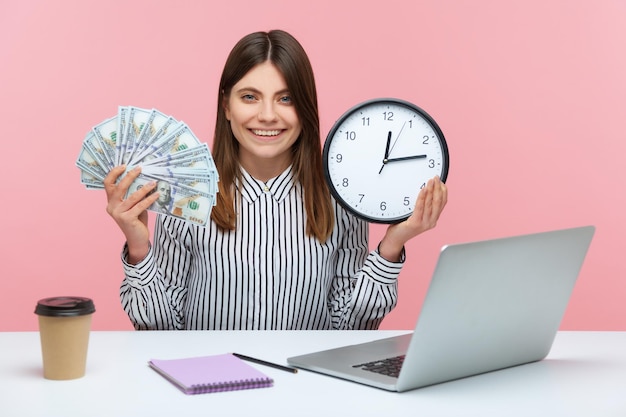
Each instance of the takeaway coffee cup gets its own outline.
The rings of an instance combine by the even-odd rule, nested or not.
[[[39,319],[39,327],[43,364],[44,378],[54,380],[66,380],[79,378],[85,375],[87,352],[92,313],[96,311],[92,300],[84,297],[61,296],[42,299],[38,301],[35,311]]]

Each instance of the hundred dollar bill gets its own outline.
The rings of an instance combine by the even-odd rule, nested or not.
[[[197,158],[209,158],[214,167],[214,164],[207,143],[201,143],[199,145],[182,150],[173,154],[166,154],[160,157],[155,157],[152,159],[142,161],[142,166],[191,166],[187,164],[190,163]]]
[[[193,166],[142,166],[142,172],[169,177],[190,178],[196,178],[200,179],[205,178],[209,179],[215,174],[210,168],[207,157],[204,161],[200,160]]]
[[[86,171],[94,177],[103,180],[107,174],[97,161],[96,161],[87,148],[83,146],[76,161],[76,165],[83,171]]]
[[[93,127],[86,135],[75,164],[81,171],[81,183],[88,189],[102,189],[104,179],[113,167],[124,163],[127,167],[127,172],[135,166],[140,166],[142,170],[140,175],[127,190],[126,197],[152,181],[156,182],[160,198],[148,210],[180,218],[205,227],[209,220],[212,207],[215,205],[219,176],[208,145],[200,141],[186,124],[162,113],[155,109],[144,109],[132,106],[118,106],[118,114]],[[125,172],[118,180],[124,177]]]
[[[162,177],[157,175],[145,174],[142,173],[139,177],[155,181],[167,181],[170,185],[188,189],[191,191],[194,191],[213,196],[217,193],[217,183],[214,181],[208,180],[201,180],[178,178],[170,178]]]
[[[216,167],[211,155],[207,152],[201,153],[179,159],[175,158],[169,159],[164,163],[162,159],[159,163],[147,165],[142,165],[142,172],[171,177],[175,177],[197,179],[208,179],[216,183],[219,181],[219,175]]]
[[[141,161],[148,156],[151,158],[158,158],[169,153],[171,155],[183,150],[199,145],[200,142],[190,129],[184,122],[180,122],[170,131],[156,139],[142,150],[137,157],[137,161]]]
[[[142,171],[141,176],[147,177],[156,180],[163,180],[175,185],[179,185],[182,187],[192,188],[204,192],[211,194],[215,194],[217,191],[217,184],[218,180],[212,175],[174,175],[171,173],[164,173],[151,171],[145,172]]]
[[[183,182],[194,182],[196,181],[213,182],[217,183],[216,176],[213,171],[207,171],[209,170],[195,172],[191,171],[187,172],[180,172],[180,169],[176,168],[170,169],[169,167],[164,169],[146,169],[142,170],[143,174],[170,180],[179,180]]]
[[[133,147],[134,149],[130,156],[128,163],[137,164],[142,161],[147,153],[144,151],[153,143],[166,134],[173,128],[179,124],[177,120],[170,116],[166,116],[157,110],[153,110],[150,115],[147,122],[145,123],[138,136]]]
[[[88,189],[102,189],[104,188],[103,181],[98,178],[97,178],[91,173],[87,171],[81,170],[81,183]]]
[[[187,175],[192,174],[204,176],[209,174],[214,175],[216,180],[219,179],[216,167],[211,155],[208,151],[196,153],[189,153],[184,157],[170,157],[170,155],[166,158],[158,158],[143,162],[140,165],[143,172],[153,172],[170,173],[167,175]],[[179,153],[186,153],[186,151],[182,151]]]
[[[127,123],[129,107],[125,106],[118,106],[117,123],[117,130],[115,152],[115,165],[120,165],[122,159],[123,153],[123,149],[125,146],[125,132],[127,128]]]
[[[109,169],[113,168],[116,164],[115,154],[117,133],[117,116],[114,116],[93,127],[92,131],[93,131],[97,141],[99,142],[106,158]]]
[[[86,136],[83,142],[83,147],[89,151],[89,153],[94,160],[100,166],[103,171],[108,173],[110,170],[106,157],[105,152],[102,146],[99,141],[97,141],[96,137],[93,131],[89,131]]]
[[[128,106],[128,112],[127,121],[123,137],[124,144],[122,145],[121,150],[122,154],[120,155],[118,164],[127,164],[130,160],[134,151],[139,138],[140,133],[144,126],[148,123],[149,119],[153,112],[153,110],[144,109],[132,106]]]
[[[156,191],[160,194],[159,199],[147,209],[151,211],[182,219],[201,226],[206,226],[210,218],[210,214],[215,202],[215,196],[208,194],[173,185],[165,181],[157,181]],[[146,178],[138,177],[133,183],[127,192],[132,193],[148,184],[151,180]]]

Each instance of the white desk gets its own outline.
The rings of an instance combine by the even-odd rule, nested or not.
[[[131,332],[93,332],[91,336],[86,377],[70,381],[49,381],[42,378],[39,337],[37,332],[0,332],[0,415],[5,417],[24,416],[68,417],[77,416],[287,416],[526,416],[582,416],[589,417],[626,416],[626,332],[560,332],[547,359],[540,362],[398,394],[304,371],[294,374],[258,365],[261,370],[276,380],[273,388],[186,396],[146,365],[148,360],[222,353],[234,351],[284,364],[288,356],[403,333],[407,331],[285,332]]]

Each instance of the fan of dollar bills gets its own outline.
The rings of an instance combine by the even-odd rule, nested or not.
[[[128,171],[137,166],[141,166],[141,174],[130,186],[126,197],[150,182],[156,181],[159,198],[148,210],[180,218],[199,225],[205,226],[209,220],[210,214],[215,202],[219,177],[209,149],[205,143],[201,143],[186,124],[162,113],[155,109],[146,109],[130,106],[119,106],[117,115],[105,120],[91,129],[87,134],[76,162],[81,171],[81,182],[89,189],[104,189],[103,180],[113,167],[125,164]]]

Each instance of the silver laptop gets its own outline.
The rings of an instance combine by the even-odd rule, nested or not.
[[[400,392],[545,359],[550,350],[595,231],[593,226],[582,227],[483,241],[443,246],[414,331],[410,334],[291,357],[286,361],[293,366],[388,390]]]

